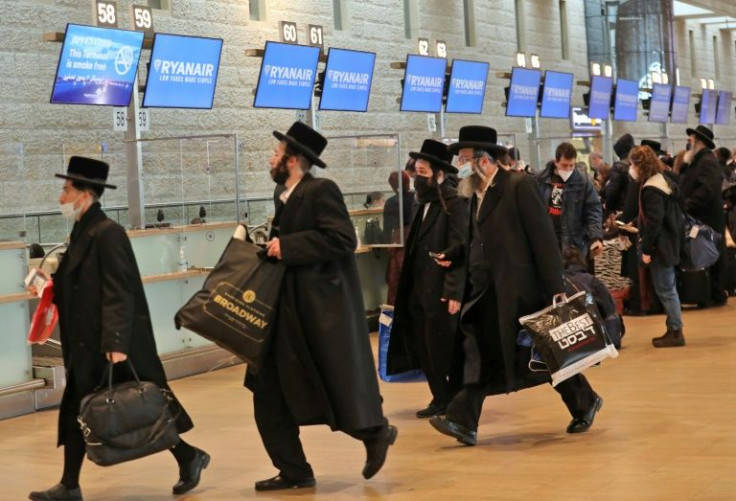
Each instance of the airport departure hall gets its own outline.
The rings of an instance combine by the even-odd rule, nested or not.
[[[733,501],[736,497],[736,299],[736,0],[0,0],[0,485],[0,499],[48,501],[303,499]]]

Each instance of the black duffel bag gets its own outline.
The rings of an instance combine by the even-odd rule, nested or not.
[[[236,355],[256,369],[267,345],[275,318],[279,296],[285,270],[283,263],[265,257],[265,250],[234,235],[219,260],[206,279],[202,289],[196,293],[175,315],[175,324],[177,329],[184,327],[213,342]],[[240,232],[246,236],[241,225]]]
[[[109,466],[147,456],[171,448],[180,441],[176,425],[177,416],[172,414],[170,403],[173,398],[167,389],[163,389],[152,382],[141,382],[129,359],[129,367],[136,380],[113,384],[113,364],[109,363],[98,390],[82,398],[78,419],[85,441],[86,452],[89,459],[100,466]],[[104,386],[106,376],[109,384]]]

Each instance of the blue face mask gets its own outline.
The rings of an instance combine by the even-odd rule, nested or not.
[[[461,179],[467,178],[473,174],[472,162],[468,161],[459,167],[457,175],[458,178]]]

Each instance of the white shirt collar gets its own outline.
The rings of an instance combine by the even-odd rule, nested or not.
[[[300,183],[303,178],[301,178],[295,182],[291,187],[285,190],[279,195],[279,199],[285,204],[298,184]]]

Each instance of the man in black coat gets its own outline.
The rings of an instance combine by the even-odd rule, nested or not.
[[[367,454],[362,476],[372,478],[384,464],[388,448],[396,439],[397,431],[384,417],[355,258],[356,235],[340,190],[333,181],[312,176],[309,172],[312,165],[326,167],[319,156],[328,142],[325,138],[301,122],[295,122],[286,134],[273,132],[279,141],[270,160],[272,180],[286,188],[280,193],[271,236],[267,246],[267,256],[282,261],[286,268],[271,344],[263,356],[262,366],[255,372],[249,367],[245,385],[254,392],[254,411],[257,426],[267,452],[280,474],[272,478],[256,482],[255,489],[261,491],[311,487],[316,483],[312,469],[306,459],[299,436],[299,425],[326,424],[364,442]]]
[[[435,416],[429,421],[437,430],[468,445],[474,445],[483,402],[488,394],[507,393],[550,381],[549,373],[531,373],[528,368],[530,349],[516,344],[520,329],[519,318],[548,306],[555,294],[564,292],[562,262],[551,222],[547,216],[536,182],[531,176],[506,171],[497,160],[506,154],[505,149],[496,144],[496,131],[490,127],[468,126],[460,129],[459,142],[450,146],[450,151],[457,154],[461,164],[471,163],[473,174],[467,179],[471,194],[469,250],[467,259],[469,275],[461,316],[465,353],[464,386],[447,407],[446,417]],[[568,434],[588,431],[603,401],[592,389],[584,376],[579,374],[555,386],[573,417],[567,428]],[[443,265],[454,266],[451,262],[444,261]]]
[[[466,269],[461,264],[464,256],[469,218],[467,200],[457,195],[456,168],[451,165],[452,156],[444,143],[429,139],[424,141],[420,152],[411,152],[410,156],[416,159],[415,189],[420,207],[412,223],[406,246],[406,254],[402,268],[388,352],[387,369],[389,375],[421,368],[426,376],[433,399],[427,407],[415,413],[421,419],[444,413],[457,385],[456,376],[451,374],[457,343],[458,316],[465,286]],[[449,270],[439,266],[430,255],[436,253],[453,260],[458,265]]]
[[[723,236],[725,229],[725,213],[723,208],[722,189],[722,171],[715,156],[712,151],[715,147],[713,140],[713,132],[704,125],[700,125],[693,129],[687,129],[689,149],[685,156],[679,179],[681,194],[687,213],[704,223]],[[725,239],[721,238],[720,258],[710,269],[711,283],[710,304],[714,306],[720,306],[725,304],[727,300],[725,281],[726,273]]]
[[[168,388],[164,369],[158,356],[148,307],[140,275],[130,242],[123,228],[108,218],[101,209],[99,199],[105,188],[116,189],[107,182],[109,167],[105,162],[75,156],[70,159],[67,173],[56,176],[66,180],[59,199],[62,215],[74,224],[68,249],[64,255],[54,276],[54,302],[58,307],[61,344],[67,380],[59,412],[58,445],[64,445],[64,471],[60,483],[48,490],[30,493],[30,499],[37,501],[82,500],[79,477],[85,453],[85,442],[77,419],[82,398],[94,391],[101,381],[109,362],[115,364],[129,359],[141,380],[151,381],[163,388]],[[181,440],[171,451],[179,465],[180,478],[173,488],[173,494],[183,494],[197,486],[202,471],[209,463],[209,455]],[[172,414],[178,417],[176,423],[180,434],[194,427],[191,420],[175,398],[172,402]],[[134,380],[128,365],[114,367],[113,375],[116,382]]]

